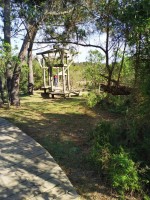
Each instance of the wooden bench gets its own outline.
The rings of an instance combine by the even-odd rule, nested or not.
[[[67,95],[68,96],[68,98],[70,93],[68,92],[63,93],[65,92],[51,92],[49,93],[53,99],[55,95],[63,96],[65,99]]]
[[[41,87],[42,91],[43,89],[45,94],[49,92],[46,91],[48,90],[52,87],[48,86],[46,87]]]

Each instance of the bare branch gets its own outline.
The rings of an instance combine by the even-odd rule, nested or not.
[[[36,48],[32,49],[32,51],[38,50],[41,49],[48,47],[49,47],[49,45],[45,45],[47,46]]]
[[[55,41],[44,41],[40,42],[38,40],[36,43],[36,41],[33,43],[40,44],[45,44],[43,43],[48,44],[46,43],[53,44],[73,44],[85,47],[94,47],[100,49],[105,53],[106,53],[106,50],[102,47],[98,45],[88,44],[79,43],[77,40],[76,42],[70,41],[63,41],[59,42]]]
[[[103,74],[100,74],[100,76],[108,80],[109,78],[109,77]],[[116,84],[118,82],[116,80],[112,79],[110,81]]]

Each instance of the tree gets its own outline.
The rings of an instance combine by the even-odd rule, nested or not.
[[[3,39],[1,55],[4,59],[5,63],[4,62],[5,68],[3,74],[1,74],[1,90],[3,94],[3,92],[5,83],[2,84],[2,79],[6,78],[6,85],[8,96],[8,103],[10,99],[11,85],[11,80],[12,76],[11,61],[12,57],[11,52],[11,18],[11,9],[10,0],[6,0],[6,1],[0,2],[2,3],[1,5],[3,9],[2,14],[2,19],[4,23],[4,29],[3,27],[4,33],[4,39]],[[4,102],[4,97],[3,100]]]
[[[4,42],[10,44],[11,44],[11,27],[10,14],[11,10],[10,12],[10,0],[5,0],[4,3]]]
[[[119,30],[120,24],[118,20],[117,19],[116,14],[118,7],[119,6],[117,2],[112,0],[107,0],[109,1],[99,1],[101,2],[94,1],[94,9],[92,13],[95,22],[96,30],[100,33],[98,34],[103,34],[105,38],[105,42],[103,48],[103,52],[105,55],[105,65],[107,72],[107,76],[102,74],[100,75],[106,78],[107,78],[107,84],[109,88],[113,82],[118,85],[119,85],[119,81],[120,79],[118,74],[118,78],[115,83],[112,79],[113,79],[113,73],[116,66],[118,62],[119,57],[118,56],[122,46],[124,46],[123,48],[122,63],[120,67],[120,71],[119,74],[121,73],[122,68],[124,59],[123,59],[126,48],[126,45],[124,39]]]
[[[103,73],[104,75],[105,71],[104,64],[102,64],[102,62],[104,59],[103,55],[97,50],[90,50],[88,53],[86,66],[85,69],[85,78],[89,81],[90,81],[93,87],[95,88],[99,87],[100,82],[102,82],[102,77],[100,76],[100,72],[101,74]]]
[[[16,3],[20,5],[21,10],[20,11],[20,18],[24,18],[27,32],[22,45],[20,52],[18,56],[20,63],[17,63],[14,69],[13,77],[12,79],[12,83],[11,104],[14,105],[18,105],[20,104],[19,99],[19,84],[21,68],[21,65],[25,59],[28,48],[30,46],[29,51],[28,58],[30,59],[32,56],[31,49],[32,51],[33,42],[37,33],[37,32],[42,25],[49,17],[56,16],[64,15],[65,14],[72,11],[72,7],[70,5],[70,3],[64,10],[63,5],[63,1],[59,0],[55,1],[50,1],[46,0],[48,1],[41,1],[43,2],[37,1],[25,1],[27,2],[21,1],[15,1]],[[31,12],[25,12],[26,9]]]
[[[6,0],[5,2],[4,0],[4,43],[5,49],[8,55],[9,53],[11,58],[11,23],[10,19],[11,15],[10,17],[11,12],[10,9],[11,11],[10,4],[10,0]],[[7,87],[9,98],[10,101],[11,84],[12,74],[11,64],[10,60],[7,60],[6,65],[6,75],[7,83]]]
[[[125,52],[126,50],[126,44],[123,32],[121,32],[122,23],[118,20],[117,11],[119,4],[120,3],[113,0],[104,1],[106,0],[99,1],[93,0],[90,1],[83,1],[79,3],[80,6],[73,15],[66,19],[64,25],[66,31],[64,31],[66,37],[60,37],[56,36],[51,38],[53,38],[53,43],[71,44],[75,44],[87,47],[95,47],[101,50],[105,56],[105,65],[107,74],[99,74],[107,80],[108,87],[111,86],[112,82],[119,85],[120,77],[123,66]],[[89,34],[91,37],[96,31],[97,35],[102,35],[100,43],[92,44],[87,42]],[[120,64],[120,68],[117,80],[113,80],[113,73],[115,68],[118,63],[118,60],[121,60]],[[122,58],[120,58],[120,50],[123,48]],[[46,38],[47,42],[52,42],[50,38]],[[73,33],[73,37],[68,37]]]

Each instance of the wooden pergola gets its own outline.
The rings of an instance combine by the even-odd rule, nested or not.
[[[70,60],[69,61],[70,55],[70,54],[69,50],[62,48],[55,48],[57,49],[53,49],[38,53],[36,54],[42,56],[42,59],[40,60],[39,61],[41,67],[43,71],[43,85],[42,89],[44,90],[44,94],[50,94],[54,99],[54,95],[62,95],[65,97],[70,94],[70,80],[69,69],[73,61],[72,59]],[[58,86],[54,86],[54,75],[53,73],[55,67],[56,71],[55,75],[57,75],[58,79]],[[61,87],[60,84],[60,75],[62,78]]]

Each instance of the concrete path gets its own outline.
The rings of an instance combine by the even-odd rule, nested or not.
[[[52,157],[43,147],[30,137],[25,134],[21,130],[10,123],[7,120],[0,118],[0,200],[28,200],[26,199],[35,200],[70,200],[79,199],[79,197],[72,185],[65,174]]]

